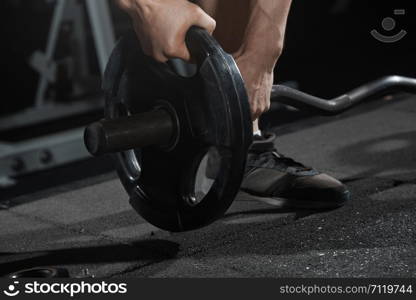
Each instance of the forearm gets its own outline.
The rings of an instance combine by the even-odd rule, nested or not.
[[[250,15],[240,50],[241,55],[254,55],[258,57],[257,63],[264,65],[262,66],[271,72],[281,54],[283,47],[287,21],[291,3],[291,0],[250,0]]]

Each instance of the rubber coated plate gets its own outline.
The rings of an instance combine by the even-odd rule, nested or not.
[[[187,36],[187,44],[198,63],[198,72],[193,78],[185,78],[177,75],[169,65],[156,62],[142,53],[140,46],[133,33],[121,39],[113,52],[105,74],[104,87],[106,98],[106,118],[112,118],[149,111],[160,105],[175,112],[178,120],[178,139],[172,142],[170,149],[161,147],[151,147],[124,152],[114,155],[119,176],[130,197],[130,202],[139,214],[155,226],[170,231],[182,231],[195,229],[207,225],[221,217],[229,207],[238,192],[243,176],[248,148],[251,143],[252,131],[248,100],[241,76],[232,57],[225,53],[204,30],[193,28]],[[194,190],[196,184],[207,184],[199,180],[202,173],[208,179],[209,186],[202,187],[203,192]],[[206,165],[205,171],[200,172],[202,164]],[[201,198],[195,202],[189,201]]]

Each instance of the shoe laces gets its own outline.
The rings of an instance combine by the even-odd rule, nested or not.
[[[274,160],[274,165],[279,166],[284,169],[290,168],[299,172],[309,171],[313,169],[308,167],[307,167],[301,163],[291,158],[286,156],[278,151],[274,143],[277,137],[273,134],[266,134],[261,137],[255,137],[254,142],[250,148],[249,151],[251,158],[249,160],[266,162],[268,160]]]

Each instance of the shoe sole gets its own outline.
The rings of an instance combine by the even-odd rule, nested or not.
[[[346,190],[337,202],[333,201],[329,204],[328,201],[313,201],[313,202],[305,200],[291,199],[275,197],[263,197],[256,195],[251,194],[244,191],[240,191],[237,197],[248,197],[255,200],[274,206],[281,208],[286,208],[309,209],[313,209],[311,210],[317,209],[321,210],[326,209],[336,209],[341,207],[345,205],[350,199],[350,192]]]

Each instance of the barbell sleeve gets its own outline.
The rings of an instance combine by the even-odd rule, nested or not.
[[[136,115],[114,119],[103,120],[94,123],[87,127],[84,134],[84,141],[88,151],[94,156],[96,156],[139,148],[158,145],[167,145],[171,141],[176,130],[174,120],[171,114],[165,109],[156,109],[156,110]]]

